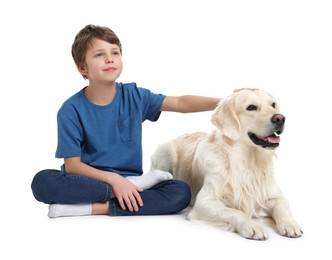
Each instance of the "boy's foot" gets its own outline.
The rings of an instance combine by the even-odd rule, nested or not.
[[[161,182],[174,179],[173,178],[173,176],[171,173],[159,170],[153,170],[140,176],[130,176],[126,178],[126,179],[130,181],[137,186],[143,190],[148,189],[152,187]]]
[[[48,217],[53,218],[69,216],[78,216],[91,215],[92,211],[92,203],[81,203],[77,204],[50,204],[49,207]]]

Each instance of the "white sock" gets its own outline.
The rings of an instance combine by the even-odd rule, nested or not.
[[[140,176],[130,176],[126,178],[128,180],[134,184],[138,187],[144,190],[147,189],[148,189],[161,182],[173,179],[173,175],[171,173],[159,170],[153,170]]]
[[[92,211],[92,203],[81,203],[77,204],[51,204],[49,207],[48,217],[53,218],[69,216],[78,216],[91,215]]]

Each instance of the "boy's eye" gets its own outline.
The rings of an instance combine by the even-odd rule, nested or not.
[[[98,53],[94,56],[97,57],[103,56],[103,53]]]

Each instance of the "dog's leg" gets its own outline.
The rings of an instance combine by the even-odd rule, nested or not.
[[[293,218],[290,211],[289,207],[288,202],[285,198],[281,197],[279,198],[270,199],[268,204],[269,210],[268,214],[269,213],[276,223],[276,224],[278,231],[281,235],[293,238],[301,237],[303,234],[301,228]]]
[[[242,211],[232,208],[228,207],[220,200],[214,199],[214,190],[212,185],[205,184],[199,193],[197,197],[196,202],[188,217],[191,220],[197,220],[209,223],[210,224],[221,227],[226,230],[236,232],[240,235],[245,238],[257,240],[266,240],[268,237],[266,230],[259,224],[247,216]]]

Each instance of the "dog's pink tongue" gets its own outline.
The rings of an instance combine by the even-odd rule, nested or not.
[[[280,143],[280,137],[278,136],[271,137],[273,136],[267,138],[269,143]]]

